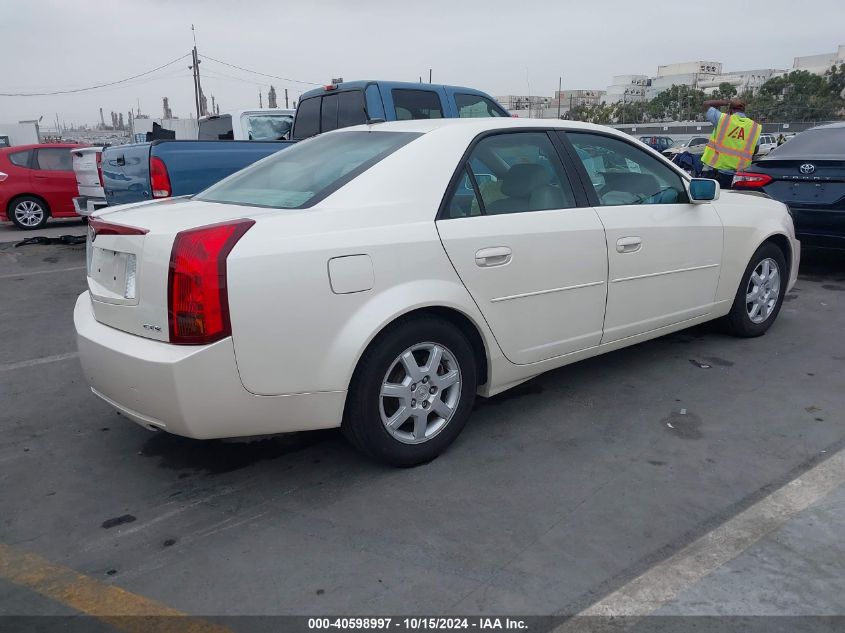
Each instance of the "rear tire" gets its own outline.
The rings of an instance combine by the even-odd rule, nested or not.
[[[775,321],[781,308],[789,276],[789,271],[783,251],[773,243],[767,242],[760,246],[752,257],[743,275],[730,312],[724,319],[723,323],[729,333],[739,337],[755,337],[763,335]]]
[[[431,461],[446,449],[462,431],[472,410],[477,385],[475,356],[470,343],[461,331],[449,323],[434,317],[413,317],[398,321],[374,340],[358,364],[348,393],[342,431],[354,446],[375,460],[395,466],[408,467]]]
[[[21,196],[12,200],[7,207],[7,216],[19,229],[26,230],[34,230],[42,227],[47,223],[50,213],[47,204],[39,198],[32,196]]]

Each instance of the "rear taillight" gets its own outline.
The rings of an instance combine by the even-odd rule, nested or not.
[[[207,344],[232,335],[228,303],[226,260],[233,247],[253,224],[254,220],[242,219],[179,232],[175,239],[171,255],[168,282],[168,318],[171,343],[188,345]]]
[[[104,182],[102,164],[102,152],[96,152],[96,165],[100,186],[104,188]]]
[[[164,162],[159,158],[154,156],[150,158],[150,174],[152,194],[152,198],[165,198],[172,196],[172,190],[168,172]]]
[[[767,185],[773,181],[773,178],[767,174],[744,172],[739,172],[735,174],[732,183],[732,188],[737,189],[758,189]]]

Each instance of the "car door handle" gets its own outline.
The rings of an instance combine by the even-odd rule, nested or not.
[[[631,253],[639,251],[642,245],[642,238],[635,236],[631,236],[629,237],[624,237],[617,240],[616,247],[617,252],[622,253]]]
[[[116,165],[119,166],[125,166],[125,156],[121,155],[115,160]]]
[[[509,263],[512,258],[512,250],[508,247],[503,246],[501,247],[492,247],[482,249],[476,252],[475,257],[476,265],[480,267],[489,267],[500,266]]]

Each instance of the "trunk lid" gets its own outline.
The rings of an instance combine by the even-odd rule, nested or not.
[[[168,276],[172,246],[177,233],[187,229],[244,218],[253,218],[279,212],[274,210],[188,200],[184,198],[173,198],[105,210],[95,214],[88,232],[87,247],[87,279],[95,317],[101,323],[132,334],[168,342]]]
[[[773,198],[792,206],[838,206],[845,205],[845,161],[833,160],[766,159],[757,163],[752,171],[763,172],[774,179],[762,189]]]

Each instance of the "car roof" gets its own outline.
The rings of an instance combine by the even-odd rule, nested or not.
[[[363,131],[380,131],[426,133],[444,129],[463,129],[472,130],[478,133],[490,130],[525,129],[533,128],[590,131],[597,131],[627,138],[633,138],[625,133],[609,127],[590,123],[552,119],[533,119],[509,117],[491,117],[485,118],[424,119],[385,122],[368,125],[361,125],[343,128],[325,134],[333,134],[356,130]]]
[[[462,86],[457,86],[445,84],[427,84],[415,82],[407,82],[376,80],[357,80],[333,84],[337,87],[328,92],[324,87],[316,88],[302,94],[299,101],[323,94],[328,94],[341,91],[355,89],[364,90],[369,85],[374,84],[387,90],[398,89],[428,90],[443,89],[458,91],[465,94],[470,94],[483,96],[491,98],[489,94],[473,88]]]

